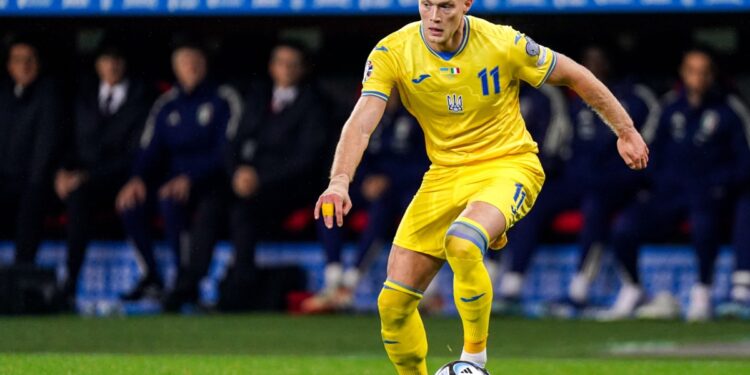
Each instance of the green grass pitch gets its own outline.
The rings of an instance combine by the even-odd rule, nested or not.
[[[214,316],[168,316],[96,319],[69,316],[0,318],[0,374],[341,374],[395,374],[380,344],[378,318],[371,315],[351,316],[295,317],[279,315],[218,315]],[[750,357],[742,354],[750,345],[750,322],[719,322],[703,324],[687,324],[680,322],[635,322],[601,323],[577,321],[537,321],[509,319],[494,319],[491,326],[489,371],[494,375],[641,374],[750,374]],[[430,342],[429,371],[457,358],[461,351],[460,323],[457,318],[426,318],[425,322]],[[679,348],[714,348],[706,354],[691,352],[680,353]],[[677,349],[666,357],[653,355],[665,348]]]

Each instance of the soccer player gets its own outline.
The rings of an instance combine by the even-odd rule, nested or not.
[[[423,292],[446,259],[453,270],[455,302],[463,323],[464,345],[461,358],[484,367],[493,289],[482,259],[488,248],[501,249],[507,241],[505,232],[529,211],[540,190],[545,176],[537,156],[537,145],[525,129],[518,102],[519,79],[538,87],[547,82],[571,87],[603,116],[619,136],[618,147],[625,162],[633,169],[643,169],[648,161],[648,150],[628,115],[615,98],[589,71],[565,56],[540,45],[508,26],[496,25],[466,14],[472,6],[472,0],[422,0],[419,5],[421,22],[414,22],[381,40],[372,51],[366,64],[362,95],[343,129],[334,159],[329,186],[316,203],[315,217],[323,216],[326,226],[343,225],[343,217],[351,209],[348,188],[371,134],[383,113],[391,88],[397,86],[405,107],[417,118],[425,133],[426,149],[432,164],[399,225],[389,257],[386,281],[378,299],[382,339],[387,353],[399,374],[426,374],[427,338],[417,307]]]

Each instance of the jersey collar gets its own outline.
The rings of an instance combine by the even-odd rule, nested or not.
[[[431,53],[445,61],[448,61],[455,56],[459,54],[463,51],[466,46],[468,42],[470,31],[470,24],[468,16],[464,16],[464,31],[462,39],[460,44],[457,50],[452,52],[443,52],[437,51],[430,47],[424,36],[423,31],[423,26],[421,22],[420,23],[419,32],[424,44]]]

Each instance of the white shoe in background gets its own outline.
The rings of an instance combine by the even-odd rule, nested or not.
[[[711,302],[711,294],[710,287],[704,284],[697,283],[693,286],[690,293],[690,298],[688,310],[686,316],[686,320],[690,322],[702,322],[710,320],[712,315]]]
[[[635,312],[635,316],[640,319],[646,319],[665,320],[676,319],[681,316],[681,306],[678,300],[668,291],[662,291],[657,294],[650,302],[638,308]]]
[[[499,297],[503,299],[518,299],[521,295],[523,283],[523,277],[520,273],[514,272],[507,272],[502,275],[501,280],[499,291]]]
[[[578,304],[584,305],[588,299],[588,295],[590,286],[590,280],[585,274],[581,273],[576,273],[572,279],[568,289],[568,296],[570,300]]]
[[[600,318],[606,321],[627,319],[632,318],[636,309],[641,303],[643,299],[643,292],[639,285],[627,283],[622,285],[622,286],[612,307],[603,314]]]
[[[336,290],[340,287],[342,283],[344,270],[340,263],[330,263],[325,266],[324,273],[324,284],[322,288],[323,292],[332,292]]]

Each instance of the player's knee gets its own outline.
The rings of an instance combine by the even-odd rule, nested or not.
[[[458,220],[451,225],[446,235],[444,244],[446,251],[446,255],[449,261],[454,260],[462,260],[481,261],[489,245],[489,239],[485,230],[476,224],[465,221]]]
[[[400,326],[416,309],[421,296],[417,292],[410,293],[410,292],[397,289],[389,285],[389,281],[387,281],[380,293],[377,303],[380,317],[384,326]]]

